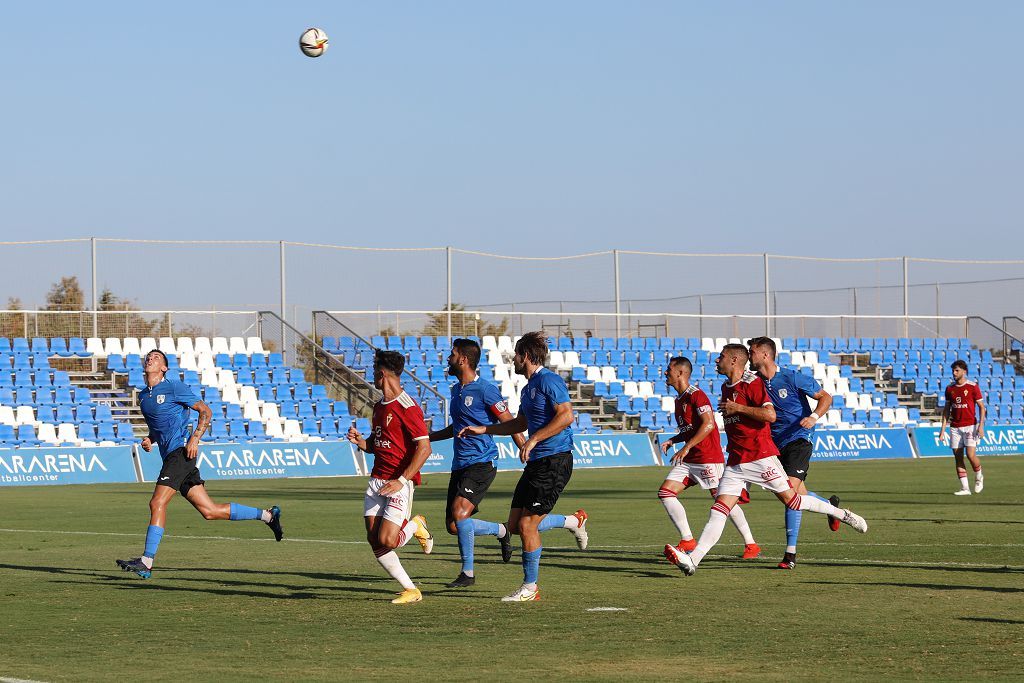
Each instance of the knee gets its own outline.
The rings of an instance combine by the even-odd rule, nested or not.
[[[216,520],[218,518],[215,510],[211,508],[204,508],[199,510],[204,519],[208,521]]]
[[[446,526],[447,531],[449,535],[457,535],[458,533],[457,525],[455,520],[449,519]]]
[[[152,499],[149,504],[150,509],[151,513],[155,514],[164,511],[166,508],[166,503],[155,499]]]
[[[677,497],[678,492],[672,490],[666,486],[662,485],[657,492],[657,496],[659,500],[663,500]]]

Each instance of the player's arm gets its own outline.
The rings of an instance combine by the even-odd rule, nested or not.
[[[496,419],[501,423],[508,422],[517,419],[508,411],[506,410],[497,414]],[[526,438],[522,432],[518,432],[512,435],[512,438],[517,447],[522,448],[526,440]]]
[[[947,393],[945,404],[942,413],[941,424],[939,436],[940,440],[945,441],[946,437],[946,431],[949,420],[951,409],[951,402]]]
[[[520,456],[521,461],[525,463],[529,460],[529,454],[537,444],[561,432],[571,425],[574,419],[571,402],[556,403],[555,413],[550,421],[534,433],[531,433],[529,437],[521,447]]]
[[[822,416],[826,414],[831,407],[833,400],[831,395],[822,388],[816,393],[809,396],[817,401],[817,405],[810,415],[802,419],[800,423],[801,427],[808,429],[812,428]]]
[[[429,436],[429,442],[440,441],[451,439],[454,437],[453,429],[453,425],[449,423],[449,425],[439,430],[431,432]]]
[[[662,442],[661,447],[660,447],[663,454],[667,454],[669,449],[674,445],[680,443],[685,442],[681,431],[677,434]]]
[[[398,477],[387,482],[378,491],[380,495],[389,496],[398,492],[415,476],[431,454],[430,438],[422,414],[417,406],[400,414],[402,422],[402,428],[407,436],[415,442],[416,448],[406,467]]]
[[[206,403],[200,400],[192,404],[191,408],[199,413],[199,418],[198,423],[186,445],[187,458],[192,459],[196,458],[198,454],[198,447],[202,436],[209,427],[212,417],[212,411]]]
[[[744,415],[758,421],[769,423],[774,423],[776,419],[776,413],[774,407],[771,403],[767,403],[761,406],[749,406],[740,404],[729,399],[722,403],[722,411],[724,416],[737,415]]]
[[[494,435],[512,436],[521,432],[526,431],[528,426],[525,414],[521,414],[507,421],[486,425],[480,425],[468,426],[462,429],[458,435],[461,438],[468,436],[487,434]]]
[[[715,428],[714,411],[708,410],[700,414],[701,423],[691,438],[685,443],[683,447],[676,452],[672,460],[673,464],[680,464],[689,453],[691,449],[699,444],[713,432]]]
[[[406,481],[413,478],[425,463],[430,455],[432,450],[430,446],[430,438],[421,438],[416,441],[416,449],[408,465],[399,478],[399,482],[403,485],[402,478]]]
[[[373,452],[372,444],[362,437],[360,433],[356,430],[354,426],[351,426],[346,434],[348,441],[365,453],[372,454]]]
[[[984,436],[984,424],[987,413],[986,405],[983,399],[980,397],[976,399],[976,405],[978,410],[977,434],[979,439]]]

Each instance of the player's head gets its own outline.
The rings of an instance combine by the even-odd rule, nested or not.
[[[157,372],[165,375],[168,370],[168,360],[165,353],[157,349],[153,349],[146,354],[143,363],[144,372],[150,373]]]
[[[748,340],[750,365],[753,370],[759,370],[769,361],[774,362],[776,358],[777,349],[775,341],[769,337],[761,336]]]
[[[684,356],[676,356],[669,359],[665,377],[667,385],[680,390],[684,382],[688,383],[692,372],[692,365],[690,360]]]
[[[956,359],[951,365],[952,374],[955,380],[958,381],[967,375],[968,369],[966,362],[960,359]]]
[[[515,344],[515,354],[513,360],[514,369],[517,374],[526,375],[527,362],[534,366],[543,367],[546,363],[548,355],[548,347],[546,337],[542,331],[535,331],[524,334]]]
[[[732,375],[737,369],[741,370],[745,368],[749,358],[749,351],[743,344],[726,344],[716,359],[716,369],[719,374],[726,375]]]
[[[384,383],[386,379],[390,378],[399,379],[404,369],[405,359],[404,355],[396,351],[390,351],[378,349],[375,352],[373,364],[373,376],[374,386],[379,389],[383,389]]]
[[[477,369],[481,355],[481,347],[477,342],[470,339],[458,338],[453,341],[451,351],[448,357],[448,374],[454,376],[459,376],[462,368],[467,368],[474,371]]]

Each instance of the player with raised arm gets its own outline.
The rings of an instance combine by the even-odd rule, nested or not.
[[[792,488],[779,460],[777,448],[771,438],[770,425],[776,418],[775,410],[763,382],[756,373],[745,370],[749,357],[749,350],[741,344],[726,344],[716,360],[716,371],[726,377],[719,406],[724,417],[729,457],[709,518],[696,547],[691,554],[682,552],[672,545],[666,545],[664,551],[666,558],[678,566],[685,576],[693,575],[701,561],[721,537],[726,519],[749,484],[756,484],[775,493],[779,500],[792,509],[807,510],[834,516],[863,534],[868,530],[865,520],[852,512],[808,496],[802,496]]]
[[[723,473],[725,460],[721,447],[719,430],[714,418],[715,413],[707,396],[701,389],[690,383],[692,364],[686,357],[678,356],[670,359],[666,371],[666,384],[676,390],[675,415],[679,432],[662,443],[661,450],[666,456],[673,445],[682,444],[671,459],[673,467],[659,488],[658,496],[682,538],[676,547],[681,551],[691,552],[698,543],[693,537],[684,508],[678,497],[680,492],[692,486],[699,486],[715,497],[719,480]],[[753,559],[759,556],[760,548],[755,541],[740,505],[735,505],[729,514],[745,543],[742,559]]]
[[[780,368],[776,362],[777,347],[775,341],[769,337],[757,337],[749,340],[750,366],[762,380],[775,409],[776,417],[770,428],[772,438],[779,451],[779,459],[792,487],[802,496],[810,496],[838,507],[841,500],[835,494],[827,500],[817,494],[807,490],[805,483],[813,451],[812,437],[816,423],[832,406],[832,397],[813,377],[787,368]],[[795,569],[797,544],[803,512],[786,507],[784,517],[787,541],[784,557],[777,566],[781,569]],[[837,531],[841,523],[833,517],[827,519],[830,530]],[[811,410],[808,398],[816,401],[815,409]]]
[[[404,588],[392,604],[406,604],[422,601],[422,595],[403,567],[396,551],[415,536],[426,554],[432,552],[433,542],[422,516],[411,517],[414,481],[430,454],[429,436],[421,408],[403,389],[400,379],[405,363],[405,356],[395,351],[376,350],[372,369],[374,386],[383,392],[383,398],[373,407],[371,439],[364,438],[354,427],[349,429],[348,440],[361,450],[374,455],[374,462],[364,500],[364,518],[368,541],[378,562]]]
[[[277,541],[283,538],[279,506],[262,509],[232,503],[216,504],[208,494],[196,463],[201,436],[209,426],[212,414],[211,409],[182,381],[166,378],[168,367],[166,354],[158,350],[151,350],[144,358],[145,387],[138,393],[138,405],[149,430],[141,445],[148,453],[156,443],[163,462],[149,506],[151,514],[142,556],[128,560],[116,560],[118,566],[143,578],[150,578],[155,557],[165,530],[167,504],[179,492],[208,520],[261,520],[271,528]],[[198,424],[189,436],[191,410],[199,413]]]
[[[977,383],[967,378],[968,369],[965,361],[959,359],[950,364],[954,380],[945,390],[945,405],[943,409],[940,433],[940,439],[945,442],[947,438],[946,427],[951,426],[948,440],[954,455],[956,470],[961,486],[954,494],[960,496],[971,495],[964,458],[965,453],[975,473],[974,493],[981,493],[984,487],[984,480],[981,463],[976,453],[976,447],[984,436],[984,423],[987,411],[983,396]]]
[[[520,588],[501,600],[507,602],[522,602],[538,600],[540,593],[537,585],[542,547],[540,532],[550,528],[566,528],[575,536],[579,548],[584,550],[588,545],[587,517],[583,509],[567,516],[549,514],[571,477],[573,465],[571,424],[574,418],[570,399],[565,382],[559,375],[544,367],[549,352],[543,332],[529,332],[516,342],[513,362],[516,373],[526,377],[529,381],[522,391],[519,415],[512,420],[495,424],[464,427],[457,436],[464,438],[473,435],[512,435],[529,430],[529,437],[520,448],[520,460],[526,465],[513,495],[507,528],[521,537],[524,580]]]
[[[502,560],[507,563],[512,557],[511,537],[505,524],[472,519],[496,475],[497,446],[490,435],[457,437],[464,427],[506,422],[514,419],[496,384],[479,377],[477,370],[482,351],[478,343],[469,339],[454,339],[448,359],[448,374],[458,379],[452,386],[449,404],[450,424],[430,434],[430,441],[453,439],[454,456],[446,503],[446,522],[448,533],[457,536],[462,563],[461,573],[447,587],[465,587],[475,584],[474,563],[475,536],[495,535],[500,543]],[[525,442],[523,434],[514,434],[513,440],[521,448]]]

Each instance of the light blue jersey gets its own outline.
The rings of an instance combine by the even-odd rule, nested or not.
[[[188,385],[180,381],[165,379],[153,387],[147,387],[140,391],[138,396],[139,406],[151,434],[154,438],[160,450],[161,457],[166,458],[168,454],[186,444],[189,432],[191,406],[201,400]]]
[[[465,386],[458,382],[452,384],[449,408],[453,432],[456,436],[464,427],[473,426],[489,425],[497,421],[497,415],[507,411],[507,406],[497,386],[493,383],[479,377]],[[474,464],[494,461],[498,456],[498,450],[492,436],[485,434],[463,438],[455,436],[453,445],[454,455],[452,470],[456,471]]]
[[[533,374],[528,383],[521,392],[520,413],[526,416],[529,431],[531,435],[537,432],[551,421],[555,415],[557,405],[571,401],[564,380],[557,374],[545,368],[540,368]],[[573,443],[571,427],[566,427],[564,430],[539,443],[530,453],[531,460],[537,459],[560,453],[571,452]]]

